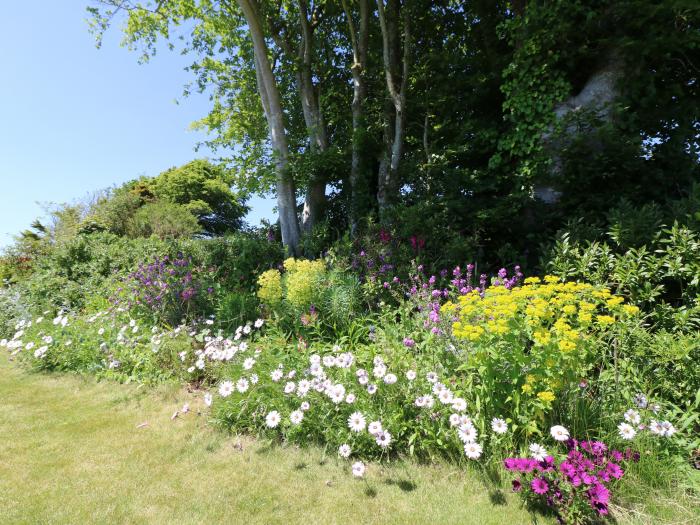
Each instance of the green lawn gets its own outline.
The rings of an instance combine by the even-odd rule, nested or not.
[[[515,524],[532,522],[532,517],[512,494],[493,491],[474,473],[447,466],[420,467],[409,462],[388,468],[372,465],[366,481],[351,478],[348,464],[316,448],[309,450],[268,446],[251,439],[229,437],[207,426],[206,415],[196,415],[200,405],[187,392],[171,387],[156,390],[108,383],[100,384],[73,376],[31,374],[10,363],[3,352],[0,365],[0,523],[120,523],[266,523],[366,523]],[[172,412],[190,399],[193,411],[172,421]]]

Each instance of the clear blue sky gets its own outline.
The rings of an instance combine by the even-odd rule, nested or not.
[[[45,0],[29,4],[21,2],[2,2],[0,21],[0,202],[0,247],[11,243],[11,236],[26,227],[43,212],[38,202],[72,202],[94,191],[144,175],[152,176],[168,168],[212,153],[193,149],[203,135],[187,129],[191,122],[206,114],[209,102],[205,95],[193,95],[175,104],[190,76],[183,69],[191,60],[164,48],[148,64],[138,65],[138,54],[118,46],[121,36],[115,27],[108,33],[101,49],[97,49],[85,21],[87,0]],[[249,203],[253,208],[247,219],[254,225],[262,218],[274,218],[272,200],[255,198]]]

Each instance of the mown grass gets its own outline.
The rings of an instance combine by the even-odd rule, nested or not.
[[[366,480],[352,479],[348,463],[317,448],[304,449],[274,446],[248,438],[231,437],[212,429],[198,410],[202,406],[187,392],[170,386],[155,390],[131,385],[119,385],[64,375],[30,374],[9,363],[3,353],[0,364],[0,523],[149,523],[265,523],[375,523],[508,524],[531,523],[533,518],[512,495],[489,488],[476,473],[448,466],[418,466],[410,462],[385,467],[373,464]],[[172,413],[186,401],[191,402],[192,412],[171,421]],[[551,521],[538,517],[537,522]]]

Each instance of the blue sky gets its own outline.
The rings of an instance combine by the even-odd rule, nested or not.
[[[138,65],[138,54],[119,46],[121,36],[116,27],[109,31],[101,49],[97,49],[85,21],[87,0],[46,1],[29,4],[21,2],[4,2],[0,24],[0,69],[3,73],[0,83],[0,247],[10,244],[12,235],[27,227],[42,211],[41,202],[72,202],[90,193],[143,175],[152,176],[168,168],[211,153],[205,150],[194,152],[194,146],[204,135],[187,129],[191,122],[206,114],[209,102],[205,95],[194,94],[175,104],[190,76],[183,69],[190,59],[164,49],[146,65]],[[261,218],[274,218],[272,199],[253,198],[249,204],[254,208],[247,220],[256,225]]]

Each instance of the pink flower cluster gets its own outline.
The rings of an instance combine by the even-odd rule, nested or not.
[[[570,438],[566,443],[568,451],[558,464],[551,455],[540,461],[530,458],[508,458],[504,460],[504,467],[509,471],[519,473],[519,477],[513,480],[513,491],[520,492],[526,484],[536,498],[545,498],[547,505],[555,509],[562,523],[567,522],[566,517],[572,508],[579,503],[586,503],[589,510],[600,515],[607,515],[611,493],[607,484],[624,476],[624,470],[619,463],[626,461],[638,461],[639,454],[628,449],[623,452],[616,450],[609,450],[605,444],[599,441],[578,441]]]

